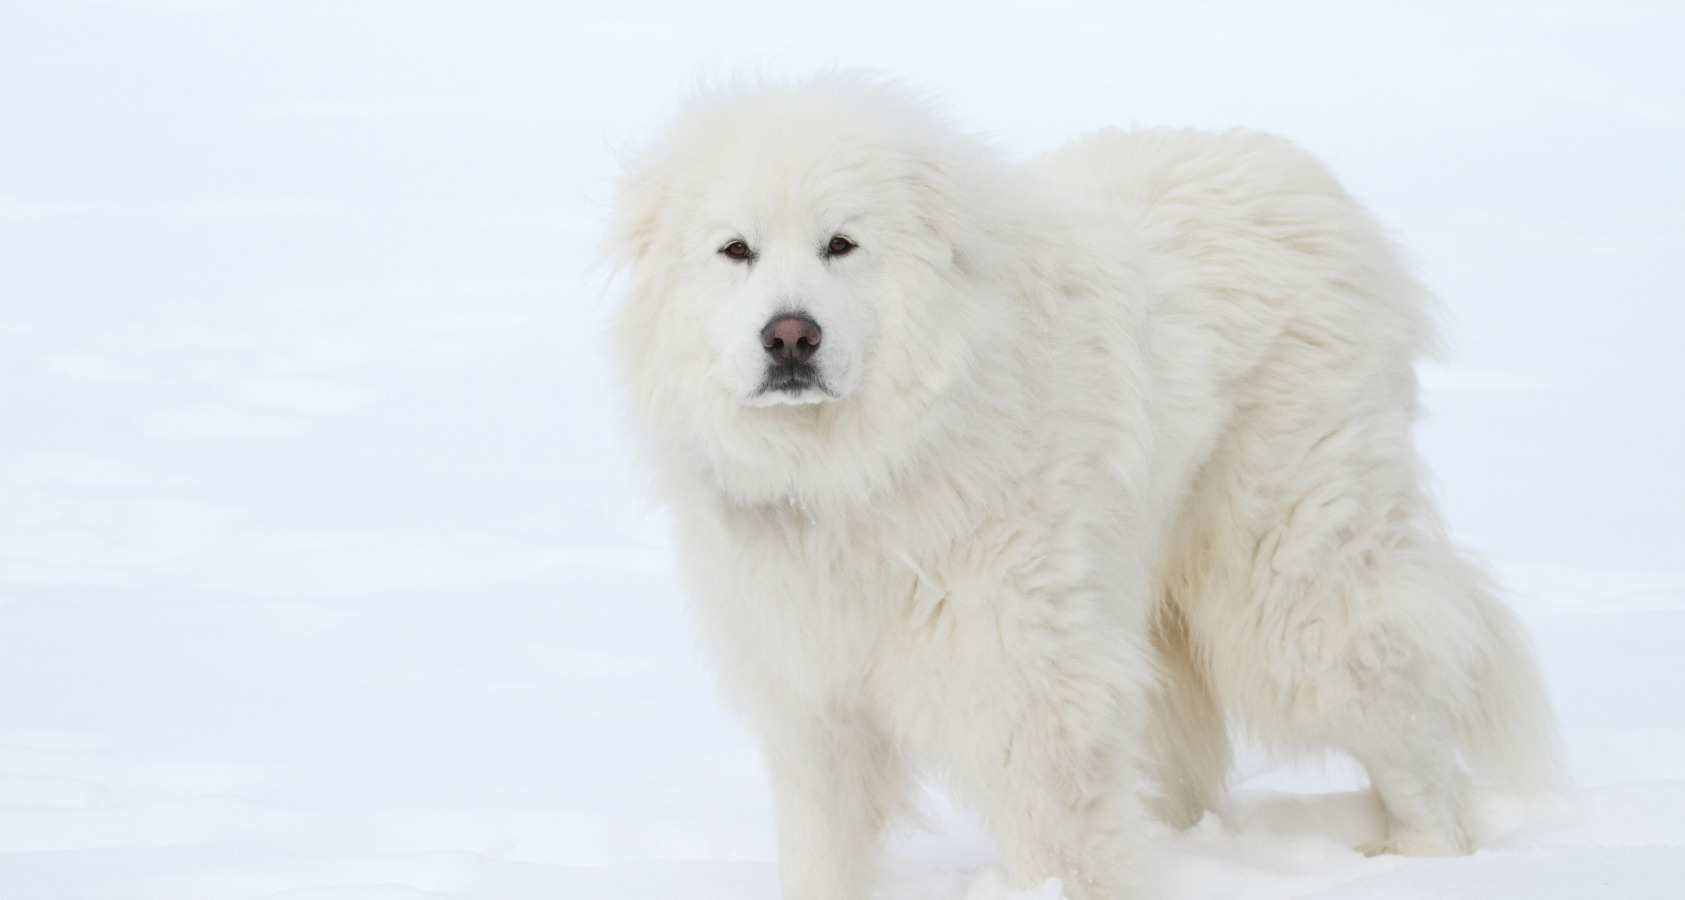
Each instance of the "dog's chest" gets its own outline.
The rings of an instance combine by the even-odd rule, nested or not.
[[[816,681],[832,690],[876,696],[888,704],[957,702],[946,686],[957,680],[976,684],[1035,639],[1081,591],[1067,533],[1061,527],[1036,525],[1019,519],[972,523],[961,535],[925,542],[934,529],[901,528],[850,533],[804,522],[802,532],[760,533],[769,546],[747,554],[764,561],[765,571],[745,571],[759,586],[753,614],[759,619],[771,651],[782,657],[792,677]]]

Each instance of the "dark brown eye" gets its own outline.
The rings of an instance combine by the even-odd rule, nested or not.
[[[837,235],[832,238],[827,246],[827,254],[834,257],[846,255],[858,246],[855,243],[840,235]]]
[[[740,240],[738,241],[733,241],[724,246],[719,252],[734,260],[748,260],[752,256],[752,252],[746,243]]]

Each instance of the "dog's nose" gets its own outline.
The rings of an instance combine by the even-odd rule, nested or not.
[[[775,317],[762,328],[761,339],[766,352],[775,360],[793,359],[804,363],[815,353],[821,343],[822,331],[815,321],[803,314],[798,313]]]

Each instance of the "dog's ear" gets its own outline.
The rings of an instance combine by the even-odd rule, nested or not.
[[[603,255],[617,272],[636,265],[650,253],[658,230],[658,223],[668,190],[649,163],[628,154],[621,156],[622,174],[616,183],[609,227],[604,242]]]
[[[940,152],[923,154],[917,157],[909,179],[916,193],[920,226],[931,241],[932,253],[928,262],[939,265],[951,265],[962,268],[969,248],[976,246],[977,237],[973,224],[977,219],[971,207],[977,200],[969,195],[961,165],[955,160]]]
[[[959,200],[958,189],[952,165],[946,160],[933,156],[913,159],[909,179],[917,195],[920,223],[930,235],[944,242],[951,241],[957,223],[958,211],[956,207]]]

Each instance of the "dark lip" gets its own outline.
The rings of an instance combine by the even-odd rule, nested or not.
[[[834,399],[838,395],[818,375],[815,367],[809,363],[792,361],[779,362],[769,367],[763,379],[754,392],[753,397],[759,397],[771,392],[780,392],[792,395],[797,395],[811,389],[815,389]]]
[[[838,395],[827,385],[823,381],[816,379],[788,378],[775,379],[768,376],[757,387],[753,396],[758,397],[771,392],[781,392],[793,395],[799,394],[811,389],[816,389],[830,397],[834,398]]]

